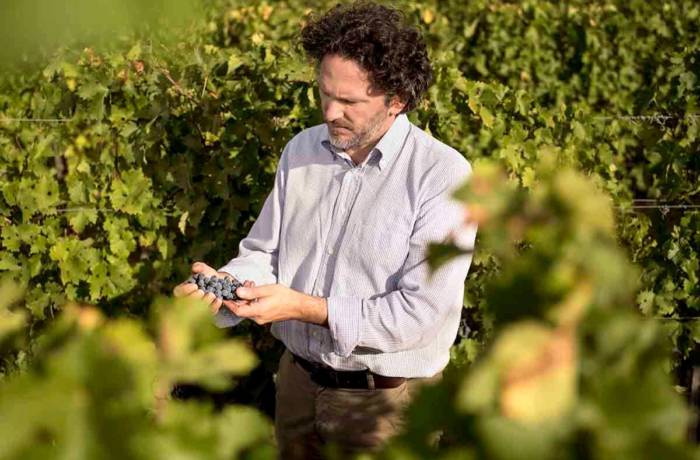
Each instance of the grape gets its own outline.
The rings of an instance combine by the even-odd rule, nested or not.
[[[228,278],[220,278],[216,276],[208,277],[201,273],[196,273],[185,282],[195,284],[199,287],[198,288],[208,293],[213,293],[218,298],[225,300],[238,300],[240,299],[235,292],[238,287],[242,287],[244,285],[236,280]]]

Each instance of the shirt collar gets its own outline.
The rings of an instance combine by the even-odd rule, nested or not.
[[[377,150],[379,154],[379,158],[377,165],[380,171],[387,167],[399,153],[401,149],[410,128],[410,122],[405,114],[400,114],[374,148],[372,152],[368,155],[367,162],[371,161],[373,155],[377,155]],[[324,147],[334,155],[338,155],[338,149],[336,149],[330,144],[327,126],[323,131],[321,142]]]

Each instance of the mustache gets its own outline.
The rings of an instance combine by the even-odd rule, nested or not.
[[[350,130],[351,128],[347,126],[341,125],[334,123],[328,123],[327,121],[328,126],[332,128],[342,128]]]

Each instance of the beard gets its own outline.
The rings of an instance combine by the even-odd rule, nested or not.
[[[382,126],[387,117],[381,112],[367,122],[367,124],[360,128],[358,132],[349,131],[353,135],[344,138],[333,134],[331,130],[331,126],[349,128],[342,125],[334,125],[327,123],[330,144],[337,149],[344,151],[364,146],[372,142]]]

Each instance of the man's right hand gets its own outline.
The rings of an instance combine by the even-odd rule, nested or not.
[[[200,289],[193,283],[184,282],[173,288],[173,294],[177,297],[185,297],[201,299],[207,303],[211,309],[212,313],[216,314],[222,305],[222,300],[217,298],[211,293],[207,293]],[[227,273],[217,271],[203,262],[196,262],[191,266],[192,274],[201,273],[208,277],[215,276],[221,278],[227,277],[235,280],[235,278]],[[254,287],[255,283],[247,279],[243,284],[246,287]],[[247,300],[241,300],[235,302],[242,305],[246,305],[251,302]]]

